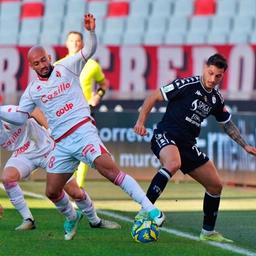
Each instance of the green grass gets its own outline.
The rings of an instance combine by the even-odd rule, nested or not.
[[[248,255],[256,255],[256,189],[240,188],[224,188],[216,230],[235,241],[231,246],[231,250],[221,248],[205,243],[173,234],[172,230],[182,232],[197,238],[201,229],[203,216],[202,209],[204,190],[201,186],[195,183],[169,183],[166,189],[156,204],[168,216],[164,227],[168,232],[161,230],[159,240],[152,244],[137,244],[132,239],[130,233],[132,223],[125,220],[120,218],[124,217],[129,218],[131,222],[140,207],[117,187],[105,181],[85,181],[85,189],[93,200],[96,208],[121,216],[116,218],[99,213],[100,217],[117,221],[123,228],[119,230],[111,230],[91,229],[85,217],[79,225],[75,239],[71,241],[65,241],[63,231],[64,217],[57,211],[49,200],[37,199],[26,195],[26,200],[37,222],[37,229],[32,231],[14,231],[14,228],[20,224],[22,220],[18,212],[14,210],[4,191],[0,189],[0,201],[5,211],[3,217],[0,221],[1,242],[0,255],[49,256],[54,255],[86,255],[101,256],[109,255],[114,256],[125,255],[188,255],[192,256],[209,255],[247,255],[242,253],[236,253],[237,247],[252,252]],[[45,182],[19,182],[23,190],[44,195]],[[140,182],[141,187],[146,191],[149,182]]]

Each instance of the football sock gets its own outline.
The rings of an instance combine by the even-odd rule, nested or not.
[[[94,205],[90,198],[88,194],[83,190],[84,194],[84,198],[80,200],[74,199],[76,200],[74,200],[77,206],[86,216],[91,224],[96,225],[100,222],[100,218],[97,216],[96,211],[94,207]]]
[[[136,181],[136,180],[127,174],[123,172],[120,172],[116,178],[114,182],[114,184],[120,186],[126,194],[127,194],[131,197],[138,203],[148,212],[156,208],[149,200],[146,196],[145,192],[142,189]]]
[[[19,212],[23,218],[24,219],[31,218],[33,221],[34,219],[27,205],[22,191],[20,187],[16,181],[14,181],[12,182],[5,183],[3,184],[10,201],[13,205]]]
[[[54,204],[59,212],[64,215],[67,219],[68,221],[72,221],[76,220],[77,214],[70,201],[68,196],[64,190],[63,189],[61,194],[58,198],[54,199],[51,199],[51,200]]]
[[[217,218],[220,201],[220,198],[221,194],[215,195],[211,195],[209,192],[205,191],[204,201],[203,205],[204,217],[203,226],[203,230],[208,231],[213,231],[215,226],[215,223]]]
[[[165,188],[168,182],[172,176],[170,172],[167,169],[163,168],[159,170],[152,180],[150,185],[147,191],[146,195],[153,204],[154,204]]]

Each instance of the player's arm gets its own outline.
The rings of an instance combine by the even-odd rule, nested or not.
[[[69,69],[76,74],[80,74],[84,66],[88,59],[92,57],[92,56],[95,52],[97,48],[97,37],[95,31],[95,19],[93,15],[88,13],[84,15],[84,26],[85,28],[88,32],[86,40],[83,48],[76,54],[75,55],[68,58],[68,64],[64,64],[68,65]]]
[[[46,118],[42,111],[37,107],[36,107],[34,111],[31,113],[30,117],[32,117],[42,126],[47,130],[48,128],[49,130],[49,126]]]
[[[94,54],[97,48],[97,37],[95,31],[95,29],[96,25],[94,16],[91,14],[89,13],[84,15],[84,25],[85,29],[89,32],[84,45],[83,49],[81,50],[82,52],[83,57],[87,60],[88,59]]]
[[[231,138],[239,145],[243,148],[244,148],[247,153],[251,154],[256,156],[256,148],[251,147],[243,138],[241,134],[236,126],[232,121],[233,120],[229,120],[229,121],[223,124],[220,124],[221,129]]]
[[[93,106],[93,107],[98,105],[100,101],[103,97],[104,96],[106,91],[109,87],[109,82],[105,77],[101,82],[97,82],[98,86],[98,88],[97,93],[94,93],[91,99],[88,100],[88,104],[92,106]]]
[[[0,119],[11,124],[19,126],[23,125],[27,120],[29,116],[29,114],[24,112],[9,112],[2,110],[1,106],[0,108]]]
[[[146,121],[147,117],[152,109],[156,102],[163,101],[164,101],[163,95],[162,94],[160,90],[156,90],[148,95],[144,101],[138,118],[135,126],[134,127],[134,132],[139,135],[144,136],[147,134],[146,129],[144,125]]]

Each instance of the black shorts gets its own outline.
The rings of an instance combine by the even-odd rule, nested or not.
[[[155,130],[153,136],[151,140],[151,148],[153,152],[157,157],[159,160],[159,156],[161,149],[168,145],[173,145],[177,146],[178,149],[180,154],[181,160],[181,166],[180,170],[185,174],[186,174],[195,169],[201,166],[206,163],[209,159],[196,145],[185,145],[184,143],[180,143],[177,139],[172,138],[172,136],[166,132]]]

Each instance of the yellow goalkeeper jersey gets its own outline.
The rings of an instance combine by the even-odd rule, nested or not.
[[[98,62],[92,59],[89,59],[82,70],[80,74],[80,84],[81,86],[86,99],[88,100],[93,97],[92,96],[93,84],[93,80],[95,80],[97,84],[103,81],[105,77],[101,67]],[[54,65],[59,62],[70,56],[68,54],[66,57],[59,60],[54,63]]]

